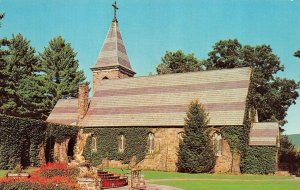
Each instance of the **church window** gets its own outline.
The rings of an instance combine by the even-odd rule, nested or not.
[[[148,151],[150,154],[154,153],[154,134],[153,133],[149,133],[148,138]]]
[[[95,136],[93,134],[92,136],[92,142],[91,146],[93,146],[91,148],[92,152],[97,152],[97,140]]]
[[[214,151],[216,156],[221,156],[222,154],[222,137],[220,133],[219,132],[215,132],[217,133],[214,133],[213,138],[213,143]]]
[[[122,133],[122,135],[119,135],[118,140],[118,149],[119,153],[123,153],[125,149],[125,137]]]
[[[178,135],[178,139],[180,143],[181,141],[182,143],[183,139],[184,132],[179,132]]]

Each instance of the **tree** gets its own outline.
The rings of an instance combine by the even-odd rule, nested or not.
[[[4,58],[7,53],[7,51],[4,47],[8,46],[7,45],[7,40],[5,39],[0,39],[0,112],[1,114],[2,107],[7,98],[7,95],[5,89],[8,75],[5,68],[6,68],[6,63]],[[4,17],[4,14],[2,13],[0,13],[0,28],[1,26],[1,21]]]
[[[300,58],[300,50],[299,50],[295,52],[294,55],[296,57]]]
[[[49,104],[48,111],[52,110],[59,98],[67,97],[77,97],[78,93],[78,87],[80,83],[84,82],[85,78],[84,74],[82,70],[78,71],[79,62],[76,58],[77,53],[75,53],[71,46],[71,44],[66,42],[60,35],[49,42],[49,46],[44,49],[43,53],[40,54],[40,65],[41,69],[46,76],[47,85],[49,90],[48,92],[49,98]]]
[[[4,56],[4,65],[3,70],[5,74],[5,83],[3,86],[3,90],[6,96],[4,101],[0,109],[1,113],[22,117],[40,118],[39,107],[40,102],[33,98],[40,94],[39,90],[33,90],[33,87],[37,86],[38,89],[40,87],[33,83],[38,72],[38,57],[34,54],[36,53],[34,48],[30,46],[30,41],[26,40],[20,33],[8,41],[8,48],[7,52]],[[44,98],[41,94],[41,98]]]
[[[213,149],[212,143],[209,137],[210,129],[207,125],[208,123],[208,115],[205,111],[203,106],[196,100],[190,103],[189,109],[187,113],[187,116],[185,120],[184,133],[183,140],[179,143],[178,160],[177,166],[179,171],[184,172],[192,173],[207,172],[212,170],[215,164],[215,155]]]
[[[279,58],[273,53],[271,47],[267,45],[262,45],[253,47],[248,45],[242,46],[237,39],[232,40],[222,40],[218,42],[213,46],[213,50],[208,54],[208,58],[205,62],[206,70],[242,67],[248,66],[253,68],[253,76],[252,78],[254,91],[251,105],[258,110],[259,121],[279,121],[282,125],[287,122],[284,120],[289,106],[296,103],[295,101],[299,95],[297,91],[300,85],[293,80],[284,78],[275,77],[275,74],[279,71],[284,71],[284,67],[280,62]]]
[[[190,72],[195,71],[199,71],[203,70],[203,68],[201,62],[196,58],[195,58],[194,54],[190,54],[186,55],[180,50],[179,50],[175,52],[171,52],[167,51],[163,58],[162,56],[161,62],[157,67],[156,69],[158,74],[180,73]]]
[[[279,156],[279,163],[288,163],[290,172],[294,173],[300,166],[298,165],[300,161],[300,152],[297,152],[296,148],[295,147],[291,142],[288,137],[289,136],[284,135],[280,137],[280,141]]]

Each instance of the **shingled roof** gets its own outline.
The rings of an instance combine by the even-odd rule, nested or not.
[[[238,68],[222,70],[206,71],[187,73],[162,75],[109,80],[103,80],[91,99],[90,106],[86,115],[79,125],[86,127],[111,127],[134,126],[183,126],[186,113],[189,103],[197,97],[209,113],[210,120],[209,124],[217,126],[220,125],[243,125],[245,111],[246,99],[250,82],[251,68]]]
[[[120,67],[133,75],[136,73],[132,70],[131,66],[122,38],[120,30],[118,24],[118,22],[115,18],[112,22],[108,33],[102,48],[97,59],[96,64],[90,69],[95,70],[99,70],[106,69],[112,67]]]
[[[60,99],[57,103],[47,119],[47,122],[62,124],[71,125],[75,125],[77,124],[78,114],[78,99]]]
[[[250,133],[249,137],[250,137],[249,141],[249,145],[266,146],[277,146],[278,144],[279,131],[279,127],[278,123],[274,122],[264,122],[260,123],[253,123],[253,125],[250,131]]]

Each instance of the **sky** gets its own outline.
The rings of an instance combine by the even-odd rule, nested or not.
[[[160,62],[161,58],[166,51],[182,50],[186,53],[193,53],[200,59],[205,59],[215,43],[220,40],[231,39],[237,39],[244,45],[258,45],[265,44],[270,45],[285,67],[285,71],[277,75],[300,81],[300,59],[294,58],[293,53],[300,48],[300,0],[117,0],[118,8],[117,16],[121,32],[133,70],[140,76],[155,72],[155,68]],[[10,37],[14,34],[20,33],[30,40],[32,45],[38,52],[42,52],[52,38],[60,35],[69,42],[77,53],[77,58],[80,63],[80,69],[84,70],[87,80],[91,81],[92,75],[90,69],[94,64],[104,41],[113,17],[112,0],[0,0],[0,11],[6,14],[0,30],[0,37]],[[297,104],[290,107],[287,116],[288,123],[284,127],[286,134],[300,134],[300,98],[298,98]]]

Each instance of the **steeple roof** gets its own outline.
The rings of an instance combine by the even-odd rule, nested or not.
[[[135,73],[132,69],[126,50],[121,34],[118,24],[118,21],[115,16],[112,22],[108,33],[102,48],[100,52],[95,65],[90,69],[95,70],[101,70],[111,68],[119,68],[124,70],[132,75],[136,74]]]

